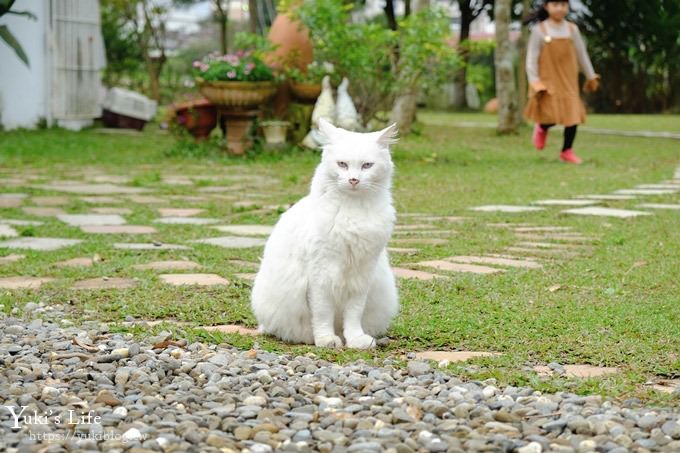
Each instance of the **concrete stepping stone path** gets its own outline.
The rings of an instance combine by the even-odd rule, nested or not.
[[[108,214],[123,215],[127,215],[132,214],[132,210],[128,208],[112,207],[95,207],[90,210],[97,214]]]
[[[587,365],[563,365],[566,377],[583,378],[591,378],[604,376],[619,373],[620,369],[612,367],[602,367]],[[547,366],[535,366],[534,370],[541,375],[550,376],[555,374],[554,370]]]
[[[71,226],[81,226],[104,225],[122,225],[126,224],[126,220],[119,215],[113,214],[83,214],[81,215],[59,215],[58,219]]]
[[[680,392],[680,379],[676,379],[672,380],[663,380],[653,384],[651,387],[655,390],[662,393],[672,394],[676,392]]]
[[[606,195],[583,195],[579,197],[582,198],[596,200],[610,201],[631,200],[637,198],[632,195],[614,195],[608,194]]]
[[[159,214],[163,217],[189,217],[197,215],[205,211],[205,209],[191,208],[159,208],[158,210]]]
[[[92,267],[96,261],[92,258],[88,257],[78,257],[80,258],[75,258],[63,261],[57,262],[54,265],[58,267]]]
[[[440,365],[443,362],[455,363],[456,362],[462,362],[481,357],[492,357],[499,356],[502,354],[490,352],[470,351],[441,351],[432,350],[428,351],[415,352],[416,359],[421,360],[430,360],[438,362]]]
[[[193,243],[214,245],[226,248],[231,248],[235,249],[244,248],[263,247],[266,243],[265,239],[249,237],[227,236],[222,237],[216,237],[190,241]]]
[[[72,239],[50,238],[26,237],[13,239],[8,241],[0,242],[0,248],[21,249],[26,249],[42,251],[51,251],[66,247],[72,246],[81,243],[83,240]]]
[[[88,225],[80,227],[81,231],[90,234],[154,234],[158,232],[155,228],[150,226],[130,225]]]
[[[99,195],[122,194],[136,194],[149,192],[149,189],[144,188],[120,186],[112,184],[84,184],[80,183],[72,184],[64,184],[54,183],[56,184],[39,185],[34,187],[42,190],[72,193],[86,195]]]
[[[129,176],[119,175],[96,175],[90,176],[85,178],[86,180],[98,183],[126,184],[132,180]]]
[[[416,263],[419,266],[434,268],[440,270],[455,272],[481,274],[491,274],[504,272],[504,270],[487,266],[476,265],[472,264],[458,263],[440,260],[434,260],[430,261],[424,261]]]
[[[421,230],[425,230],[429,229],[433,227],[431,224],[397,224],[395,227],[395,231],[402,231]]]
[[[66,205],[70,203],[70,198],[62,196],[45,196],[41,197],[32,197],[31,200],[34,205],[41,206],[61,206]]]
[[[15,277],[6,277],[0,278],[0,289],[14,290],[25,289],[39,289],[42,284],[55,280],[51,278],[31,277],[17,276]]]
[[[155,223],[158,223],[170,225],[208,225],[218,223],[221,221],[218,219],[210,218],[188,217],[175,216],[171,217],[169,216],[167,217],[162,217],[154,220]]]
[[[0,219],[0,224],[12,225],[17,226],[38,226],[43,225],[43,222],[39,221],[28,220],[8,219]]]
[[[669,190],[676,191],[680,190],[680,186],[676,184],[664,183],[658,184],[643,184],[635,186],[635,189],[652,190],[660,189],[661,190]]]
[[[167,261],[156,261],[145,264],[140,264],[132,266],[134,269],[141,270],[161,270],[165,271],[170,270],[189,270],[198,268],[202,267],[199,264],[192,261],[176,260],[169,260]]]
[[[510,258],[491,256],[453,256],[445,259],[446,261],[450,261],[458,263],[473,264],[484,264],[519,268],[540,269],[544,266],[534,260],[518,258]]]
[[[651,214],[647,212],[630,210],[596,207],[587,207],[583,208],[578,208],[561,211],[563,213],[579,215],[584,215],[608,217],[624,218],[628,218],[651,215]]]
[[[31,215],[43,217],[56,217],[61,215],[65,215],[66,213],[65,211],[59,208],[49,207],[25,207],[21,209],[25,213]]]
[[[118,198],[106,196],[91,196],[89,197],[78,197],[81,201],[92,204],[114,204],[121,203],[124,201]]]
[[[618,190],[614,192],[614,194],[627,195],[648,195],[652,196],[655,195],[664,195],[675,194],[679,189],[670,190],[666,189],[621,189],[623,190]]]
[[[435,238],[424,238],[410,237],[408,238],[395,238],[391,239],[390,243],[396,245],[400,245],[404,244],[409,245],[445,245],[449,243],[448,239]]]
[[[641,208],[652,209],[671,210],[680,210],[680,204],[664,204],[644,203],[646,204],[641,204],[636,207]]]
[[[526,240],[537,240],[535,241],[548,240],[570,242],[589,242],[594,240],[593,238],[577,234],[543,233],[545,234],[528,233],[524,233],[520,232],[515,234],[521,239]]]
[[[131,288],[137,285],[137,280],[125,278],[117,278],[100,277],[77,281],[71,288],[73,289],[84,290],[113,289],[126,289]]]
[[[565,232],[570,231],[574,228],[565,226],[529,226],[527,227],[518,227],[514,229],[515,232],[520,233],[535,233],[544,232],[548,233],[557,232]]]
[[[25,199],[27,195],[18,193],[7,193],[3,194],[0,194],[0,208],[14,208],[22,206]]]
[[[8,264],[16,262],[21,260],[25,258],[25,255],[14,254],[10,254],[5,256],[0,257],[0,265]]]
[[[388,247],[388,249],[387,249],[389,253],[397,253],[401,254],[414,255],[419,254],[420,250],[416,248],[406,248],[392,247]]]
[[[432,280],[438,278],[448,278],[445,276],[434,274],[428,272],[415,270],[396,267],[392,268],[393,273],[397,278],[408,279],[414,279],[427,281]]]
[[[540,200],[532,202],[532,204],[548,206],[584,206],[593,205],[599,202],[595,200],[577,199],[547,199],[545,200]]]
[[[454,235],[458,233],[454,230],[399,230],[393,232],[393,236],[403,237],[404,236],[430,236],[435,235],[433,236],[446,235]]]
[[[542,207],[530,206],[503,205],[502,205],[486,205],[470,208],[471,210],[479,212],[488,212],[511,213],[517,213],[534,212],[544,210]]]
[[[540,258],[547,256],[554,257],[573,258],[579,256],[579,253],[570,251],[567,251],[563,249],[553,249],[531,248],[514,246],[510,246],[503,249],[509,253],[526,255]]]
[[[17,237],[18,233],[15,229],[8,225],[4,224],[0,224],[0,238],[7,237]]]
[[[205,286],[228,285],[229,281],[216,274],[162,274],[158,277],[165,283],[176,286],[188,285]]]
[[[167,199],[151,196],[144,196],[138,195],[140,196],[133,196],[127,197],[131,202],[141,204],[161,204],[168,203]]]
[[[517,243],[518,246],[526,248],[551,249],[568,250],[576,250],[581,247],[576,244],[565,244],[548,242],[526,241],[521,241]]]
[[[155,243],[116,243],[112,246],[117,249],[128,250],[190,250],[190,247],[186,246],[173,244]]]
[[[256,277],[257,274],[255,273],[237,273],[233,275],[242,280],[250,281],[254,281]]]
[[[197,328],[212,332],[216,332],[228,334],[237,334],[249,336],[257,336],[262,335],[260,331],[256,329],[247,328],[242,326],[234,325],[217,325],[213,326],[201,326]]]

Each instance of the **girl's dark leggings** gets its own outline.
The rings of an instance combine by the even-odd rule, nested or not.
[[[577,130],[577,125],[569,126],[564,128],[564,139],[562,151],[565,151],[572,148],[576,136]],[[550,128],[556,124],[540,124],[541,128],[546,131]]]

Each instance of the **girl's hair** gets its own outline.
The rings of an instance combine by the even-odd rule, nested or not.
[[[537,9],[532,12],[523,20],[523,24],[526,25],[537,22],[541,22],[545,20],[549,17],[545,7],[546,4],[552,2],[569,2],[569,0],[544,0]]]

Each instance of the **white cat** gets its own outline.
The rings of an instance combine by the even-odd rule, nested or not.
[[[260,330],[289,342],[313,344],[320,347],[343,347],[343,340],[348,348],[375,348],[375,337],[386,332],[399,307],[395,280],[389,264],[386,247],[391,235],[396,218],[390,190],[393,171],[389,145],[396,142],[396,126],[392,125],[382,131],[369,133],[356,133],[337,128],[324,120],[319,121],[320,130],[326,140],[321,161],[313,177],[310,193],[281,216],[266,244],[260,269],[255,280],[252,295],[252,309],[260,325]]]

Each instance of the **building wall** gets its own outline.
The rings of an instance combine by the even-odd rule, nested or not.
[[[0,122],[7,130],[19,127],[35,127],[38,121],[46,117],[47,113],[45,31],[47,27],[46,20],[47,0],[17,0],[12,9],[18,11],[29,10],[38,17],[37,21],[21,16],[6,14],[0,18],[0,25],[7,25],[11,32],[22,46],[29,59],[30,68],[26,66],[16,55],[13,50],[2,41],[0,45],[0,100]]]

